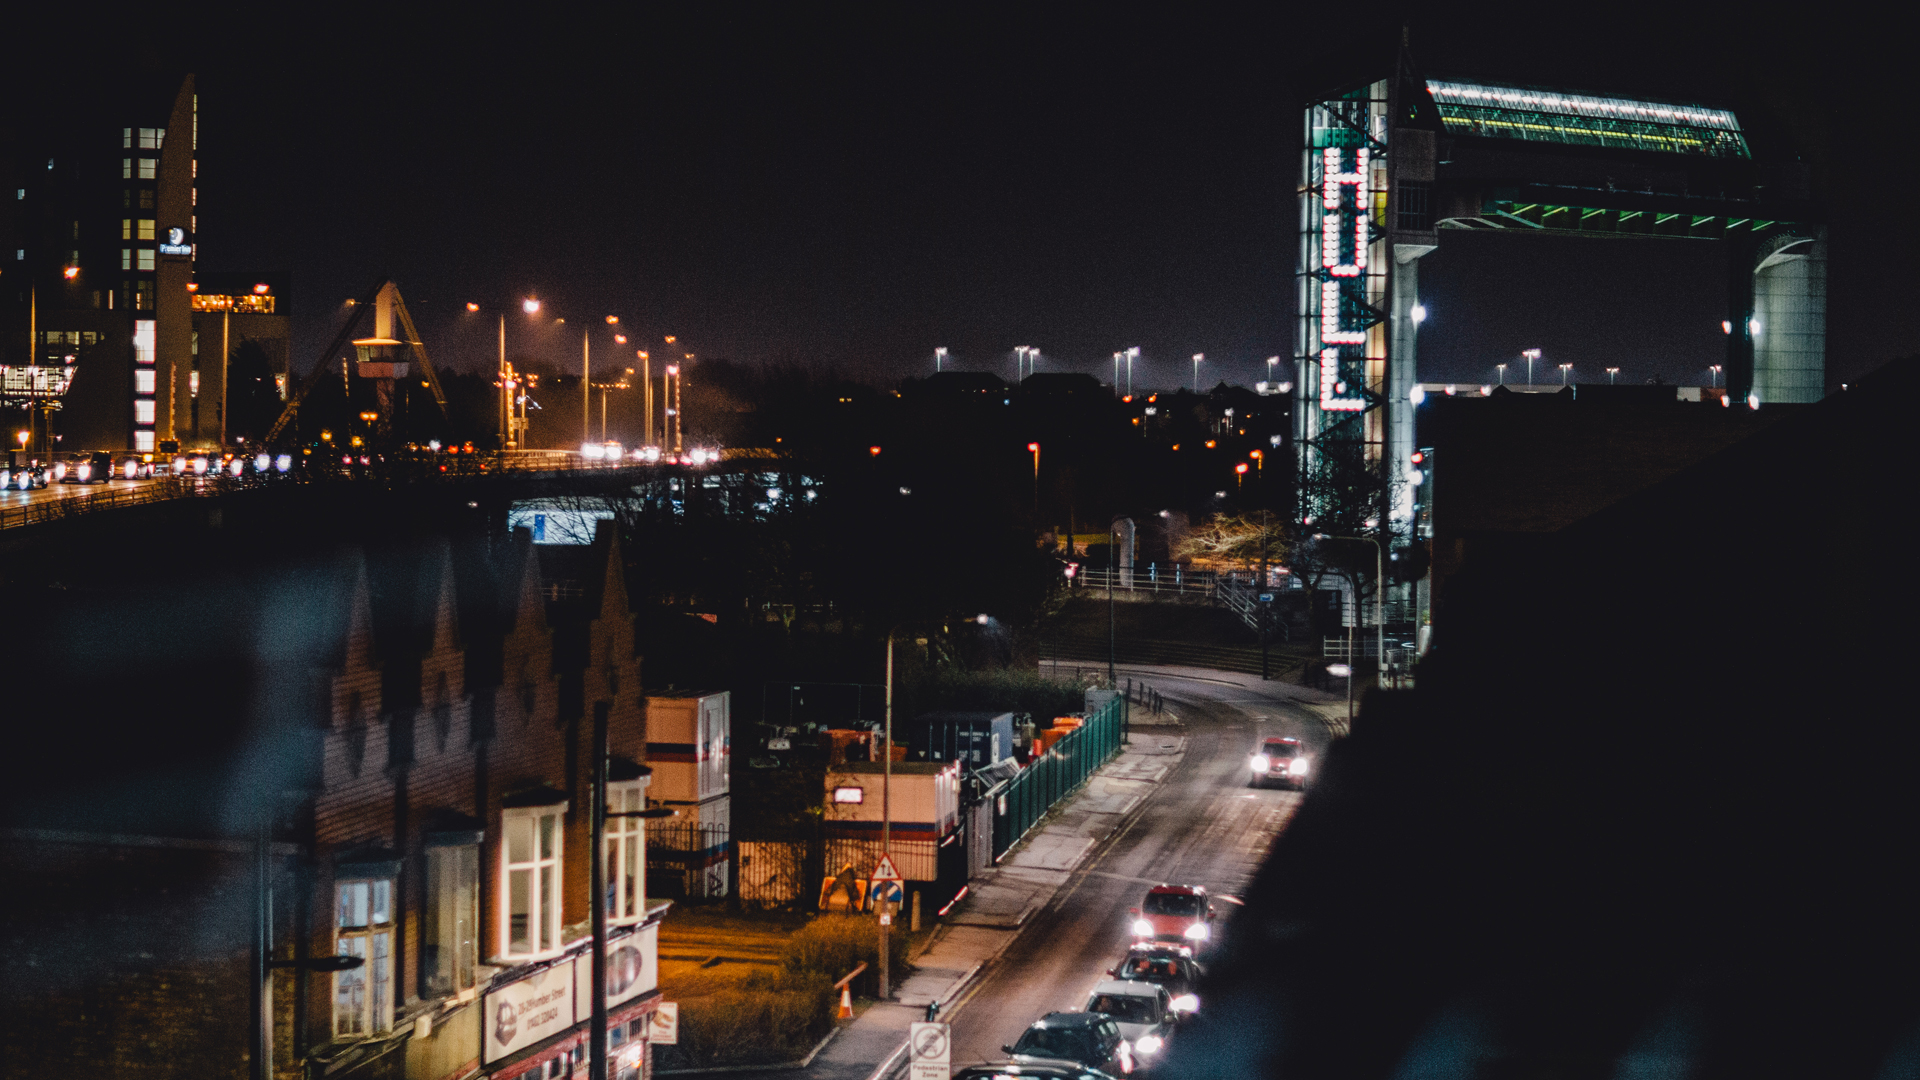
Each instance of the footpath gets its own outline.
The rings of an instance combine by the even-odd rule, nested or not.
[[[1118,829],[1185,754],[1185,738],[1177,720],[1134,709],[1128,746],[1030,832],[998,865],[973,879],[967,895],[933,933],[926,948],[912,960],[914,968],[889,1000],[877,1003],[846,1024],[804,1069],[787,1070],[778,1076],[811,1080],[884,1080],[904,1067],[910,1023],[925,1019],[928,1004],[941,1003],[945,1021],[981,970],[1010,945],[1030,918],[1046,906],[1093,849]]]

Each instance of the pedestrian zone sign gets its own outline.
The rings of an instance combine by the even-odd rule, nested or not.
[[[950,1070],[951,1054],[950,1025],[946,1023],[913,1022],[910,1029],[910,1080],[946,1080]]]
[[[877,882],[890,881],[896,882],[904,880],[893,862],[889,853],[882,856],[873,872],[870,876],[870,880]]]

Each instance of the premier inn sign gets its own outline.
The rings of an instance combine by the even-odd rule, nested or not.
[[[587,962],[582,958],[553,965],[537,973],[487,993],[483,999],[482,1023],[485,1030],[485,1060],[491,1063],[518,1050],[565,1031],[575,1023],[575,964]]]

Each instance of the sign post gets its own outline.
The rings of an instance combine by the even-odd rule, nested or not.
[[[891,909],[889,904],[882,903],[878,906],[879,916],[879,980],[880,994],[883,999],[889,995],[889,934],[891,922]],[[890,886],[897,890],[902,878],[888,852],[884,852],[870,877],[870,886],[876,899],[884,894],[882,890]]]
[[[950,1071],[951,1055],[950,1024],[935,1022],[915,1022],[911,1024],[909,1046],[910,1080],[947,1080]]]

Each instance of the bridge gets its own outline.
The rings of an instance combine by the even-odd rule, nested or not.
[[[56,484],[37,490],[0,492],[0,532],[85,519],[126,508],[187,500],[219,500],[275,492],[285,495],[354,489],[403,490],[430,497],[435,492],[484,498],[488,503],[559,496],[610,496],[657,478],[780,470],[784,461],[772,451],[758,449],[713,450],[714,460],[665,458],[655,462],[592,460],[575,451],[530,450],[474,453],[427,452],[328,458],[259,455],[210,458],[204,473],[186,469],[144,480],[114,480],[98,489]]]

